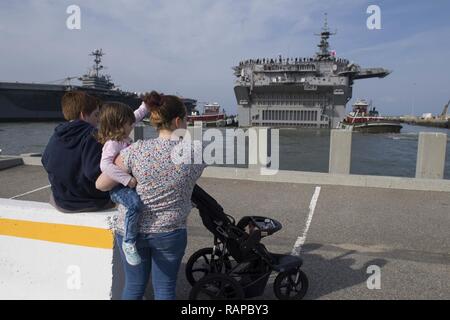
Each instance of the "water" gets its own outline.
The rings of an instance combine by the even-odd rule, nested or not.
[[[419,132],[442,132],[449,135],[450,129],[431,128],[408,125],[404,124],[401,134],[372,134],[354,133],[352,143],[351,173],[355,174],[411,177],[415,177],[415,172]],[[330,138],[330,131],[323,129],[280,129],[280,169],[319,172],[328,172]],[[42,153],[55,127],[59,123],[53,122],[44,123],[0,123],[0,147],[3,151],[2,154],[17,155],[24,153]],[[450,180],[450,136],[447,145],[446,164],[444,178]],[[144,138],[154,138],[157,134],[153,128],[147,126],[144,131]],[[235,159],[238,153],[235,148]],[[242,168],[246,165],[237,165]]]

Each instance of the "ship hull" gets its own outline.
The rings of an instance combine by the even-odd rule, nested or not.
[[[402,126],[398,123],[391,123],[385,122],[379,123],[369,123],[371,122],[366,123],[348,124],[344,122],[344,123],[341,124],[340,128],[353,131],[367,133],[400,133]]]
[[[188,116],[187,119],[188,125],[194,125],[195,122],[200,121],[202,122],[204,126],[211,127],[221,127],[226,125],[225,115],[223,114],[218,114],[216,115],[202,115]]]
[[[313,90],[305,90],[304,85],[285,85],[273,86],[260,86],[253,88],[252,93],[246,86],[235,86],[234,90],[237,100],[238,106],[239,126],[245,127],[254,126],[285,127],[324,128],[333,128],[345,117],[345,106],[347,102],[351,97],[352,93],[351,87],[339,86],[326,86],[318,87]]]
[[[66,92],[77,90],[82,91],[97,97],[103,101],[117,101],[125,103],[134,109],[139,108],[140,100],[137,95],[128,93],[110,90],[102,90],[77,86],[16,83],[0,83],[0,121],[4,122],[21,121],[31,122],[32,121],[58,121],[63,119],[61,104],[61,99]]]

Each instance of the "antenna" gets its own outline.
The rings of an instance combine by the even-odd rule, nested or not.
[[[328,25],[328,15],[325,11],[324,16],[324,24],[323,31],[327,31],[329,30]]]
[[[330,32],[330,30],[328,22],[328,14],[326,13],[324,13],[324,26],[322,28],[322,32],[318,34],[319,33],[315,33],[315,35],[319,36],[323,36],[325,34],[329,35],[328,36],[337,34],[337,30],[334,32]]]
[[[94,56],[95,58],[94,60],[95,64],[93,67],[96,73],[97,78],[99,74],[100,69],[101,70],[105,68],[101,65],[100,64],[102,59],[100,58],[105,55],[102,50],[103,49],[97,49],[91,53],[90,56]]]
[[[334,35],[338,32],[330,32],[330,31],[328,23],[328,17],[327,13],[324,13],[324,25],[322,28],[322,32],[319,34],[314,34],[321,37],[321,40],[318,46],[320,50],[316,55],[318,59],[328,58],[332,55],[331,54],[329,50],[329,45],[328,40],[332,34],[333,35]]]

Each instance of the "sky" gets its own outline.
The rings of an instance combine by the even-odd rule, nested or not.
[[[143,92],[152,90],[197,99],[200,105],[206,102],[217,102],[229,113],[236,114],[236,101],[233,90],[235,78],[231,68],[243,60],[252,58],[275,57],[280,54],[286,57],[309,57],[315,54],[319,38],[313,34],[320,32],[326,11],[331,29],[338,33],[330,39],[330,48],[336,50],[338,57],[347,59],[365,67],[384,67],[394,72],[384,79],[357,80],[354,85],[352,102],[359,98],[370,99],[382,115],[397,115],[430,113],[440,114],[450,95],[450,0],[419,1],[415,0],[395,0],[377,1],[355,0],[105,0],[24,0],[18,1],[0,0],[0,81],[49,82],[71,76],[82,76],[92,64],[91,51],[101,47],[106,54],[102,60],[114,82],[124,90]],[[366,22],[370,15],[366,12],[369,5],[379,5],[381,12],[381,30],[368,30]],[[81,30],[67,29],[66,22],[70,15],[66,11],[69,5],[78,5],[81,11]]]

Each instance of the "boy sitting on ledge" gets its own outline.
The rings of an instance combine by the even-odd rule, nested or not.
[[[57,126],[43,154],[42,163],[48,174],[52,192],[49,202],[58,210],[65,213],[71,213],[106,210],[114,207],[108,192],[102,192],[96,189],[95,182],[101,172],[100,167],[100,162],[102,150],[102,145],[96,140],[95,136],[97,129],[101,101],[81,91],[67,92],[61,100],[64,118],[68,121]]]

